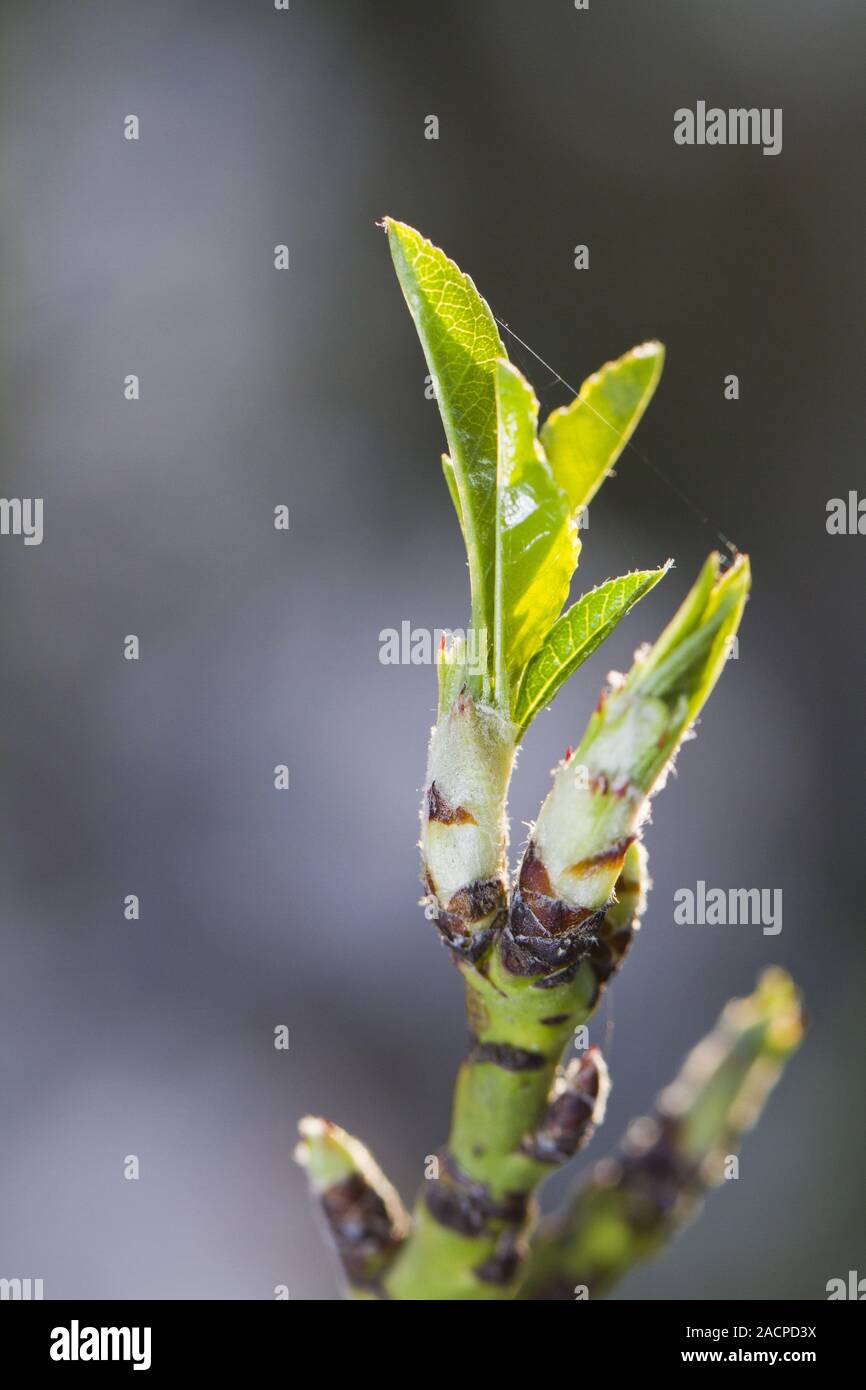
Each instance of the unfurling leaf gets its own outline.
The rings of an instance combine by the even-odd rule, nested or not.
[[[513,719],[520,731],[524,732],[539,712],[551,702],[563,684],[612,632],[631,607],[653,588],[668,570],[670,562],[662,568],[646,571],[638,571],[610,580],[583,596],[562,615],[549,631],[542,645],[526,667],[513,707]]]
[[[447,439],[453,479],[446,473],[461,523],[467,548],[472,594],[472,626],[476,631],[493,630],[493,610],[496,467],[496,426],[495,365],[506,355],[493,315],[473,284],[444,253],[410,227],[386,217],[385,222],[395,269],[428,363]]]
[[[453,642],[439,657],[440,713],[464,684],[475,699],[492,703],[523,732],[539,709],[551,700],[569,674],[599,646],[631,605],[656,582],[661,572],[649,571],[604,585],[560,618],[580,550],[577,514],[592,499],[639,422],[661,374],[665,351],[659,342],[646,342],[590,376],[571,405],[553,412],[538,435],[538,404],[529,384],[508,361],[494,317],[472,281],[440,250],[410,226],[386,217],[384,222],[396,272],[425,354],[449,447],[441,462],[467,551],[472,599],[468,646]]]
[[[721,555],[711,553],[694,585],[675,616],[651,648],[639,651],[625,680],[611,689],[592,717],[577,752],[581,761],[592,767],[604,763],[627,779],[633,787],[649,794],[710,695],[724,667],[730,648],[730,640],[737,632],[751,583],[749,559],[739,554],[727,570],[721,573]]]
[[[633,349],[618,359],[605,365],[584,382],[577,397],[568,405],[553,412],[542,427],[541,440],[559,485],[566,491],[573,510],[586,506],[594,496],[635,430],[652,396],[661,374],[664,360],[664,348],[659,342],[647,342]]]
[[[498,450],[494,632],[497,701],[505,703],[510,678],[517,679],[563,608],[581,547],[567,497],[557,483],[537,439],[538,404],[529,384],[509,362],[499,361],[496,373],[497,433]]]

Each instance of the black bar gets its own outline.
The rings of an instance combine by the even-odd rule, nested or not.
[[[186,1372],[221,1377],[250,1370],[253,1365],[281,1367],[288,1381],[302,1374],[306,1356],[321,1357],[330,1377],[343,1356],[353,1368],[364,1369],[375,1328],[364,1327],[360,1338],[321,1337],[321,1325],[293,1302],[116,1302],[20,1301],[0,1305],[0,1345],[5,1373],[12,1364],[20,1374],[49,1371],[53,1379],[83,1374],[92,1378],[107,1368],[113,1375],[134,1373],[135,1361],[150,1379]],[[676,1367],[716,1365],[773,1368],[790,1365],[826,1372],[857,1362],[857,1346],[863,1327],[857,1315],[833,1302],[659,1302],[587,1301],[545,1315],[551,1369],[566,1370],[633,1371],[649,1375]],[[431,1341],[425,1338],[423,1358],[425,1372],[431,1364]],[[442,1341],[442,1358],[453,1360],[453,1346],[447,1338]],[[406,1370],[412,1371],[415,1357],[406,1346]],[[84,1359],[95,1349],[107,1359]],[[575,1336],[574,1343],[563,1343],[562,1332]],[[368,1304],[362,1318],[377,1317]],[[513,1325],[511,1344],[522,1339]],[[539,1353],[537,1333],[533,1332],[534,1353]],[[331,1316],[343,1317],[333,1304]],[[128,1359],[111,1359],[114,1352]]]

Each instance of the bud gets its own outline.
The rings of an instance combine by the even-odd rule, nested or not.
[[[307,1116],[300,1124],[301,1141],[295,1151],[295,1159],[306,1169],[312,1190],[317,1198],[349,1284],[356,1290],[369,1290],[375,1294],[382,1276],[408,1232],[408,1217],[395,1190],[385,1177],[366,1148],[341,1128],[323,1119]]]
[[[483,950],[506,908],[508,827],[504,804],[514,759],[514,728],[495,708],[477,702],[463,686],[432,732],[428,756],[427,783],[421,810],[421,842],[425,886],[436,911],[438,925],[448,943],[473,959]]]
[[[555,1082],[547,1109],[536,1131],[524,1141],[523,1150],[533,1158],[553,1164],[563,1164],[588,1143],[597,1124],[602,1122],[610,1087],[608,1070],[599,1049],[591,1048],[579,1059],[571,1061]]]
[[[529,1274],[519,1296],[524,1299],[553,1299],[570,1296],[566,1291],[579,1281],[587,1284],[594,1296],[603,1295],[638,1261],[651,1257],[696,1212],[709,1187],[721,1180],[725,1160],[735,1152],[744,1133],[754,1125],[786,1062],[802,1038],[803,1020],[799,995],[789,976],[780,969],[765,970],[751,996],[728,1002],[714,1030],[690,1053],[678,1077],[660,1095],[654,1113],[632,1122],[617,1157],[597,1163],[561,1218],[547,1224],[536,1239]]]
[[[570,963],[596,932],[647,811],[649,795],[661,784],[669,765],[724,668],[729,639],[739,625],[750,582],[748,559],[741,557],[720,577],[719,556],[713,553],[677,614],[652,648],[638,654],[628,677],[613,679],[601,698],[577,752],[558,766],[521,866],[509,928],[518,947],[511,958],[523,974]],[[574,763],[586,770],[581,779],[574,776]]]

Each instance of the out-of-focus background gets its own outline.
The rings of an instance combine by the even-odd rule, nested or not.
[[[3,495],[44,497],[44,544],[0,537],[0,918],[0,1276],[44,1278],[46,1296],[204,1298],[335,1298],[335,1275],[291,1156],[298,1117],[322,1111],[364,1137],[408,1197],[447,1130],[450,1084],[466,1043],[459,981],[417,905],[416,815],[436,679],[430,668],[379,664],[380,629],[464,625],[468,590],[459,537],[439,468],[442,434],[420,351],[375,220],[386,212],[419,226],[472,274],[498,314],[571,384],[648,335],[667,343],[666,375],[635,443],[654,467],[628,452],[591,511],[578,586],[675,556],[676,568],[532,729],[513,786],[514,841],[538,809],[553,764],[579,733],[606,673],[661,627],[721,530],[752,555],[756,583],[738,649],[647,830],[654,889],[643,932],[595,1027],[615,1075],[608,1120],[578,1169],[612,1148],[733,993],[748,991],[764,962],[787,965],[806,990],[810,1034],[743,1151],[740,1171],[662,1260],[627,1279],[619,1298],[824,1298],[827,1279],[866,1269],[863,1179],[863,537],[826,534],[826,501],[862,484],[864,6],[856,0],[670,0],[664,5],[495,0],[255,3],[11,2],[3,5],[0,119]],[[784,109],[784,152],[674,145],[673,111],[697,102]],[[673,924],[673,891],[701,879],[711,886],[783,889],[783,931]],[[547,410],[568,397],[549,371],[516,348]],[[123,899],[140,894],[141,920],[124,921]],[[273,790],[275,764],[290,766],[290,791]],[[126,374],[140,375],[141,400],[123,400]],[[275,244],[290,246],[290,271],[273,269]],[[279,503],[292,509],[288,535],[272,527]],[[125,635],[139,635],[140,661],[123,660]],[[590,270],[574,270],[574,245],[589,245]],[[726,374],[739,374],[740,400],[723,399]],[[140,141],[122,138],[127,114],[140,117]],[[273,1048],[277,1025],[290,1028],[289,1052]],[[126,1156],[139,1157],[140,1180],[123,1179]],[[656,468],[711,519],[705,526]],[[423,138],[429,114],[439,118],[439,141]]]

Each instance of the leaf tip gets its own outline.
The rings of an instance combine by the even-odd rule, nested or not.
[[[645,358],[658,357],[663,361],[666,354],[666,349],[664,344],[658,339],[648,339],[632,348],[626,356],[638,358]]]

